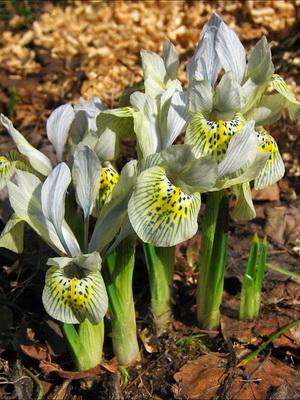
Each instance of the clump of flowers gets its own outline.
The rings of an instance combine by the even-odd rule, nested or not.
[[[0,245],[21,253],[24,221],[60,256],[49,259],[42,301],[48,314],[63,323],[63,329],[79,369],[89,368],[101,361],[104,330],[103,319],[108,306],[112,328],[113,348],[121,364],[126,365],[139,359],[132,282],[137,239],[142,241],[148,271],[151,295],[150,306],[158,334],[168,328],[172,317],[171,298],[176,245],[192,237],[197,232],[202,193],[208,194],[202,225],[202,236],[197,294],[197,314],[200,325],[207,329],[218,327],[227,251],[228,196],[235,194],[236,203],[231,213],[233,219],[250,219],[256,217],[251,195],[251,186],[262,188],[279,180],[284,175],[284,165],[274,138],[267,132],[267,126],[280,118],[283,109],[287,109],[291,118],[300,116],[300,105],[281,77],[275,73],[267,40],[263,37],[248,55],[238,37],[215,13],[204,27],[197,47],[187,66],[188,87],[184,89],[177,78],[179,60],[173,45],[168,39],[164,42],[163,57],[143,49],[141,54],[144,77],[142,85],[127,89],[120,100],[120,107],[108,110],[97,97],[87,102],[82,100],[76,105],[65,104],[53,111],[47,122],[47,134],[56,151],[57,164],[53,165],[45,155],[30,145],[5,116],[1,115],[1,121],[16,144],[17,150],[0,157],[0,187],[7,185],[11,204],[14,211],[0,238]],[[137,158],[124,165],[119,175],[113,164],[119,154],[119,143],[125,136],[136,137]],[[184,144],[176,144],[176,139],[184,133]],[[247,292],[243,290],[243,303],[247,304]],[[262,279],[260,274],[258,287],[261,291]]]

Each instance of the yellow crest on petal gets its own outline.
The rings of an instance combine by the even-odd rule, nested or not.
[[[109,199],[112,192],[119,179],[119,175],[117,171],[112,165],[110,162],[105,162],[104,166],[102,166],[101,173],[101,177],[99,181],[99,192],[98,196],[97,205],[99,209],[100,210],[103,205]]]
[[[225,154],[232,136],[233,136],[243,128],[245,124],[245,120],[241,113],[236,113],[233,119],[228,121],[221,120],[215,121],[210,121],[206,119],[202,113],[196,113],[192,115],[192,120],[187,129],[185,143],[192,145],[195,151],[196,157],[207,155],[212,155],[217,161],[221,161]]]

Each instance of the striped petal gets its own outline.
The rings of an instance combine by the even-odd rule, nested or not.
[[[231,214],[232,218],[236,220],[250,220],[256,217],[256,213],[255,208],[252,201],[252,195],[250,185],[248,181],[244,183],[232,186],[231,190],[232,189],[236,196],[236,203],[234,208]]]
[[[255,180],[255,188],[259,189],[272,184],[276,182],[281,179],[284,174],[285,169],[284,164],[277,146],[275,139],[262,128],[258,128],[256,132],[259,148],[258,147],[259,152],[266,152],[270,153],[269,157],[264,167],[260,173]]]
[[[68,137],[70,128],[75,115],[73,107],[69,104],[64,104],[55,109],[50,115],[47,121],[46,127],[48,139],[53,145],[55,149],[57,157],[58,162],[62,161],[64,147]]]
[[[191,121],[187,129],[185,139],[185,143],[189,144],[193,146],[196,157],[207,155],[212,155],[217,161],[221,161],[225,154],[232,136],[242,129],[245,124],[245,121],[243,117],[240,113],[236,113],[233,119],[228,121],[221,120],[215,121],[210,121],[205,118],[202,113],[193,113]]]
[[[41,152],[33,147],[25,138],[20,132],[15,129],[12,123],[8,118],[1,114],[0,117],[0,121],[7,130],[9,134],[15,143],[17,147],[19,152],[27,158],[29,162],[33,169],[46,176],[50,174],[52,167],[50,160]]]
[[[160,247],[169,247],[177,244],[192,237],[196,232],[198,227],[197,218],[201,203],[200,194],[196,193],[190,195],[183,192],[180,188],[173,185],[167,177],[164,168],[156,166],[145,171],[139,175],[135,188],[129,202],[128,209],[128,213],[130,221],[136,233],[144,242],[148,242]]]
[[[282,77],[281,76],[277,74],[273,74],[272,77],[271,83],[273,88],[279,93],[283,96],[286,102],[286,108],[288,109],[291,119],[295,119],[299,117],[300,115],[300,102],[296,99],[294,95],[289,89],[286,83]]]
[[[43,292],[43,304],[48,314],[54,318],[65,323],[80,323],[87,319],[94,324],[99,323],[106,313],[107,307],[107,296],[103,279],[99,271],[91,272],[85,270],[72,263],[62,268],[55,266],[50,267],[46,274],[45,286]]]

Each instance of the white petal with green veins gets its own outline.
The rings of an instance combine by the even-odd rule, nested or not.
[[[222,66],[227,71],[232,71],[233,74],[238,83],[242,83],[241,82],[243,78],[246,65],[246,55],[245,50],[243,46],[236,33],[231,29],[222,21],[219,27],[216,39],[216,50]]]
[[[229,143],[225,156],[219,164],[218,167],[218,172],[219,178],[227,174],[231,174],[237,171],[245,165],[253,162],[255,158],[258,151],[258,145],[254,128],[254,121],[250,121],[237,133],[232,137]]]
[[[66,251],[73,256],[77,255],[79,251],[79,246],[74,235],[73,235],[62,227],[65,211],[65,198],[67,189],[71,181],[71,174],[69,169],[65,163],[59,163],[47,178],[44,183],[41,190],[41,203],[43,212],[46,218],[53,224],[62,244],[63,244]]]
[[[166,85],[168,78],[165,65],[163,59],[157,54],[153,52],[149,51],[141,50],[140,54],[141,54],[143,73],[144,77],[145,93],[150,96],[154,98],[161,93],[166,89]]]
[[[236,203],[233,210],[231,214],[233,219],[238,220],[250,220],[256,217],[256,212],[252,200],[252,195],[250,186],[249,182],[245,182],[245,183],[233,186],[232,189],[236,196]]]
[[[169,247],[177,244],[192,237],[196,232],[198,227],[197,218],[201,203],[200,194],[196,193],[189,195],[183,192],[180,188],[173,185],[166,176],[164,168],[156,166],[143,172],[139,176],[128,206],[128,213],[130,221],[136,233],[144,242],[148,242],[160,247]]]
[[[98,187],[99,177],[101,174],[101,166],[99,160],[97,156],[93,150],[86,146],[81,146],[74,154],[74,161],[73,165],[72,174],[74,184],[76,192],[76,197],[79,204],[83,210],[85,219],[90,215],[95,202],[98,191]]]
[[[97,324],[105,315],[108,306],[107,295],[103,279],[99,271],[95,272],[88,272],[74,264],[70,264],[62,268],[54,266],[49,268],[46,274],[45,285],[42,298],[44,306],[48,314],[54,318],[65,323],[78,323],[83,322],[86,318],[93,324]]]
[[[218,161],[222,160],[227,150],[231,137],[244,127],[245,121],[241,114],[237,113],[233,119],[229,121],[220,120],[218,121],[210,121],[205,118],[202,113],[194,113],[192,116],[192,120],[188,126],[185,137],[185,143],[192,145],[197,158],[204,155],[211,155]]]
[[[229,71],[223,75],[220,81],[215,90],[214,104],[214,108],[219,114],[233,113],[233,114],[241,110],[243,103],[243,99],[241,86],[235,80],[231,71]]]
[[[262,128],[256,130],[259,147],[259,152],[266,152],[270,153],[270,154],[266,163],[260,174],[259,174],[255,180],[255,188],[259,189],[272,184],[276,182],[282,178],[284,174],[285,170],[284,164],[277,146],[275,139]]]
[[[211,85],[214,85],[221,67],[220,61],[215,48],[216,39],[221,22],[222,24],[222,20],[217,14],[213,14],[209,21],[204,27],[202,31],[199,43],[192,58],[190,60],[187,65],[187,74],[189,82],[192,83],[193,79],[201,80],[204,79],[210,82]]]
[[[300,102],[296,99],[294,95],[289,89],[286,83],[282,77],[281,76],[277,74],[273,74],[271,83],[273,88],[279,93],[281,94],[286,101],[285,107],[286,106],[289,112],[291,119],[295,119],[299,117],[300,115]]]
[[[164,60],[165,67],[169,77],[172,79],[176,79],[177,75],[177,72],[179,64],[179,60],[178,56],[176,52],[176,48],[175,47],[169,39],[164,40],[163,50]]]
[[[12,182],[8,182],[9,199],[12,207],[17,216],[27,222],[50,246],[54,248],[57,253],[65,255],[66,251],[61,243],[59,238],[52,223],[46,219],[43,213],[40,201],[42,182],[33,174],[27,172],[16,170],[16,184]]]
[[[141,150],[143,157],[144,158],[151,154],[156,152],[161,149],[161,140],[158,122],[157,117],[157,107],[156,100],[145,94],[140,92],[136,92],[131,95],[130,99],[133,106],[136,110],[133,114],[134,120],[134,128],[139,146]]]
[[[189,113],[187,109],[187,96],[185,92],[177,91],[172,97],[170,105],[168,110],[167,117],[166,130],[162,129],[162,148],[166,148],[171,145],[180,134],[184,131],[188,121],[190,117]],[[164,136],[165,131],[166,135]]]
[[[203,80],[201,81],[194,81],[190,88],[188,92],[188,103],[189,111],[193,113],[194,112],[201,112],[205,117],[209,117],[213,107],[213,91],[212,87],[208,81]]]
[[[263,125],[268,125],[276,121],[281,117],[281,113],[285,106],[285,102],[280,94],[275,94],[273,95],[269,95],[263,96],[259,104],[257,104],[257,107],[252,110],[247,115],[247,119],[253,119],[258,126]]]
[[[62,161],[64,146],[67,140],[71,124],[75,116],[75,113],[72,106],[69,104],[65,104],[55,109],[50,115],[47,121],[46,129],[48,138],[53,145],[55,149],[57,157],[58,162]]]
[[[129,197],[136,179],[137,173],[137,160],[132,160],[125,165],[122,170],[117,184],[111,195],[111,198],[102,208],[92,235],[89,245],[89,251],[100,251],[113,240],[127,217],[127,210]]]
[[[252,81],[258,84],[264,83],[270,79],[272,74],[274,71],[274,67],[272,61],[272,57],[270,47],[267,41],[266,37],[263,36],[256,44],[252,51],[250,53],[248,59],[248,71]]]
[[[1,114],[0,117],[0,121],[14,141],[20,153],[27,157],[30,164],[35,170],[42,174],[46,176],[50,174],[52,167],[50,160],[41,152],[36,149],[31,145],[28,142],[22,134],[15,129],[12,123],[8,118]]]

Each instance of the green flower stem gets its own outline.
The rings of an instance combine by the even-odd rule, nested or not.
[[[243,320],[251,320],[257,317],[260,309],[261,293],[263,282],[264,273],[266,265],[267,253],[267,241],[265,237],[260,247],[259,239],[257,235],[255,234],[252,241],[243,282],[242,286],[240,304],[239,318]]]
[[[140,359],[139,349],[137,337],[135,308],[132,289],[132,281],[135,258],[136,236],[131,236],[123,240],[114,252],[107,257],[103,270],[103,274],[106,284],[109,300],[109,306],[112,328],[112,340],[114,352],[118,359],[120,364],[125,366],[135,362]]]
[[[89,356],[90,360],[90,369],[101,363],[102,359],[103,352],[104,334],[104,320],[102,319],[99,324],[94,325],[87,319],[79,325],[78,333],[82,344],[86,352]]]
[[[175,258],[175,246],[169,247],[156,247],[147,243],[143,245],[150,285],[151,297],[151,310],[153,314],[158,334],[159,334],[166,330],[171,321],[172,311],[171,301],[172,291],[172,286]]]
[[[102,359],[102,352],[104,336],[104,324],[103,319],[98,325],[93,325],[87,320],[79,325],[78,332],[73,324],[62,324],[62,329],[77,368],[80,372],[94,367],[100,363]]]
[[[210,192],[208,195],[207,204],[204,216],[202,232],[203,232],[199,270],[199,275],[197,291],[197,316],[199,323],[203,329],[212,329],[218,327],[220,316],[220,306],[223,292],[224,276],[227,255],[228,205],[228,199],[225,191],[219,191],[217,192]]]
[[[84,252],[86,253],[88,249],[88,241],[89,237],[88,239],[89,229],[89,215],[85,217],[84,218]]]

